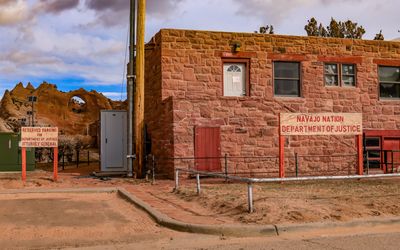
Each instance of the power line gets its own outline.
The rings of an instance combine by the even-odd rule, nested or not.
[[[129,26],[128,26],[126,38],[125,52],[124,55],[123,73],[122,77],[120,94],[120,101],[122,102],[123,95],[123,91],[125,84],[126,76],[127,58],[129,42]]]

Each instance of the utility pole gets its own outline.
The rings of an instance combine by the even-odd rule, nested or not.
[[[31,102],[31,111],[28,111],[28,115],[30,115],[32,120],[31,125],[33,127],[35,126],[34,121],[34,103],[37,102],[37,97],[35,96],[28,96],[28,102]]]
[[[128,121],[128,129],[127,152],[127,157],[128,171],[127,176],[132,177],[133,175],[133,162],[135,157],[133,150],[133,142],[134,134],[133,136],[134,118],[134,95],[135,73],[135,30],[136,22],[135,24],[136,14],[136,0],[130,0],[130,32],[129,59],[128,68],[127,81],[128,87],[127,85],[128,113],[127,119]]]
[[[135,137],[136,157],[135,172],[139,178],[142,177],[143,166],[144,160],[144,98],[144,92],[145,50],[145,24],[146,4],[146,0],[138,0],[137,27],[136,57],[136,73],[135,100]]]

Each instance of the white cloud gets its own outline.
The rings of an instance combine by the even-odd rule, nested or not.
[[[101,92],[103,95],[110,99],[115,100],[125,100],[127,95],[127,93],[125,92]]]

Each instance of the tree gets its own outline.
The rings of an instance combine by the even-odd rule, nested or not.
[[[255,31],[255,33],[266,34],[274,34],[274,29],[272,25],[268,25],[264,26],[261,26],[259,29],[259,31]]]
[[[358,24],[349,20],[345,22],[337,21],[333,18],[331,18],[330,25],[325,28],[322,23],[317,24],[319,23],[313,16],[308,22],[308,23],[304,28],[306,31],[308,36],[328,37],[347,38],[358,39],[362,39],[362,37],[365,33],[365,29],[361,26],[358,26]]]
[[[382,30],[379,30],[381,31],[377,34],[375,36],[374,40],[384,40],[384,37],[382,33]]]
[[[318,27],[318,23],[316,19],[313,16],[309,21],[308,19],[308,23],[304,28],[306,31],[308,36],[321,36],[320,33],[320,31]],[[320,28],[322,27],[324,29],[320,23]]]

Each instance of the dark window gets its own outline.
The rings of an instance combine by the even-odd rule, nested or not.
[[[344,64],[326,63],[324,66],[324,71],[325,85],[328,86],[340,86],[355,87],[356,85],[356,80],[355,65],[353,64]]]
[[[369,147],[379,147],[380,149],[380,138],[376,137],[377,138],[371,137],[370,138],[366,138],[366,146]]]
[[[296,96],[296,97],[300,96],[300,63],[296,62],[274,62],[274,94],[280,96]]]
[[[395,99],[399,99],[400,97],[400,67],[379,66],[379,71],[380,93],[380,97],[382,98]]]
[[[380,168],[381,166],[380,161],[381,163],[381,142],[380,137],[366,137],[365,140],[367,141],[365,141],[367,153],[367,157],[369,166],[369,168]]]

